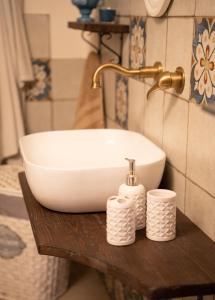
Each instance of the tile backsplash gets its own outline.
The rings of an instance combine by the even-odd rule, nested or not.
[[[191,97],[198,103],[215,103],[215,48],[215,18],[195,18],[195,33],[193,41],[193,56],[191,78]]]
[[[116,121],[122,128],[127,129],[128,127],[128,79],[120,75],[117,75],[116,78],[116,90],[115,109]]]
[[[34,76],[35,80],[34,81],[27,84],[26,89],[26,101],[35,101],[50,100],[51,86],[50,77],[51,79],[50,72],[49,60],[39,59],[33,59],[32,62]]]
[[[147,16],[143,0],[105,0],[106,5],[115,6],[120,16],[121,22],[130,24],[130,34],[123,37],[122,62],[123,66],[137,69],[141,67],[153,65],[157,61],[161,61],[164,67],[173,72],[177,66],[181,66],[185,69],[186,82],[184,92],[179,95],[170,90],[164,92],[160,91],[153,93],[147,102],[146,95],[153,83],[153,79],[124,78],[111,72],[104,72],[104,90],[107,124],[108,128],[122,128],[137,131],[149,138],[167,153],[167,162],[162,183],[163,187],[174,189],[177,193],[177,206],[215,242],[215,109],[210,114],[204,106],[196,104],[201,103],[215,103],[215,9],[214,0],[173,0],[168,10],[162,18],[154,18]],[[50,22],[49,15],[43,14],[27,14],[25,18],[33,64],[35,71],[35,81],[28,86],[26,97],[27,127],[29,132],[57,129],[71,129],[73,125],[74,115],[81,77],[84,66],[84,59],[74,58],[51,58],[50,31]],[[107,43],[117,51],[120,51],[120,40],[118,35],[114,35]],[[103,49],[102,56],[102,63],[115,58]]]
[[[147,16],[143,0],[131,0],[126,2],[127,6],[126,16],[130,21],[130,33],[123,46],[123,62],[130,60],[130,67],[137,68],[147,65],[153,65],[155,61],[161,61],[164,67],[170,71],[174,71],[177,66],[181,66],[185,69],[186,82],[184,92],[179,95],[171,90],[165,91],[159,91],[152,94],[148,101],[145,95],[154,82],[150,79],[140,80],[136,78],[128,78],[128,109],[127,120],[121,124],[116,111],[109,110],[107,116],[107,124],[112,128],[126,127],[122,124],[128,124],[128,129],[138,131],[146,136],[159,146],[163,148],[167,155],[167,162],[161,186],[177,191],[177,206],[211,238],[215,241],[215,138],[215,113],[209,113],[203,106],[196,104],[202,102],[215,103],[215,6],[213,0],[191,0],[187,1],[174,0],[165,15],[160,18],[154,18]],[[115,89],[115,104],[119,112],[125,111],[119,107],[120,103],[117,94],[116,75],[109,75],[109,90]],[[119,3],[123,4],[123,0],[118,0],[118,14],[125,18],[125,7],[121,12]],[[106,96],[106,106],[113,105],[113,99]],[[109,5],[114,5],[114,1],[108,1]]]
[[[85,60],[81,58],[51,58],[50,24],[50,19],[49,15],[43,14],[25,14],[26,31],[27,32],[35,80],[32,82],[27,84],[25,89],[26,109],[26,126],[28,133],[50,130],[57,130],[72,129],[75,115],[76,101],[79,95],[79,89]]]
[[[133,69],[138,69],[144,66],[145,64],[145,45],[146,35],[145,22],[144,18],[140,17],[133,17],[131,18],[130,29],[130,67]]]

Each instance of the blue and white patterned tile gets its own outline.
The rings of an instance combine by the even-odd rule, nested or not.
[[[196,19],[195,32],[193,43],[192,71],[191,74],[191,98],[195,100],[198,104],[209,103],[215,103],[215,19],[209,18],[202,18],[200,19]]]
[[[122,128],[127,129],[128,127],[128,79],[120,75],[117,75],[116,78],[116,94],[115,109],[116,121]]]
[[[145,47],[146,35],[146,25],[145,18],[139,17],[133,17],[131,18],[130,29],[130,67],[133,69],[138,69],[144,67],[145,63],[145,53],[146,45]]]
[[[49,60],[35,59],[32,62],[33,69],[35,80],[31,83],[28,84],[26,90],[26,100],[29,101],[37,101],[50,100],[51,82],[49,62]]]

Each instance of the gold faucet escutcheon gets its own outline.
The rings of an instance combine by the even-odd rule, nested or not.
[[[104,64],[98,67],[93,76],[92,83],[92,88],[101,88],[101,75],[103,71],[108,70],[112,70],[119,74],[120,74],[126,77],[137,77],[150,78],[154,78],[155,82],[154,86],[151,88],[147,94],[147,99],[151,93],[155,91],[160,89],[162,90],[170,88],[174,88],[177,93],[182,93],[184,86],[185,78],[184,74],[184,70],[180,67],[177,68],[175,72],[164,71],[162,64],[160,62],[156,62],[153,66],[144,67],[140,69],[129,69],[117,64],[109,63]]]

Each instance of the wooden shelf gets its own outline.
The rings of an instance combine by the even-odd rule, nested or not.
[[[68,27],[73,29],[87,31],[100,33],[104,34],[105,33],[129,33],[129,25],[122,24],[108,23],[97,23],[99,22],[90,23],[68,22]]]
[[[24,197],[38,250],[40,254],[50,255],[64,258],[79,262],[99,270],[105,273],[112,274],[126,284],[134,288],[143,293],[147,297],[153,299],[173,298],[186,296],[215,294],[215,244],[196,226],[185,216],[179,211],[177,211],[177,238],[169,242],[155,242],[145,239],[145,230],[139,230],[137,233],[136,243],[132,245],[123,247],[110,246],[106,241],[106,236],[105,213],[96,213],[76,214],[55,212],[42,207],[35,199],[30,190],[24,173],[21,173],[19,177]]]

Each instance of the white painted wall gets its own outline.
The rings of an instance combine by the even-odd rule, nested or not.
[[[86,58],[89,51],[89,47],[81,38],[81,31],[70,29],[66,26],[68,21],[74,21],[78,17],[79,13],[78,9],[72,4],[70,0],[24,0],[24,9],[25,13],[30,14],[48,14],[50,17],[50,30],[51,58]]]

